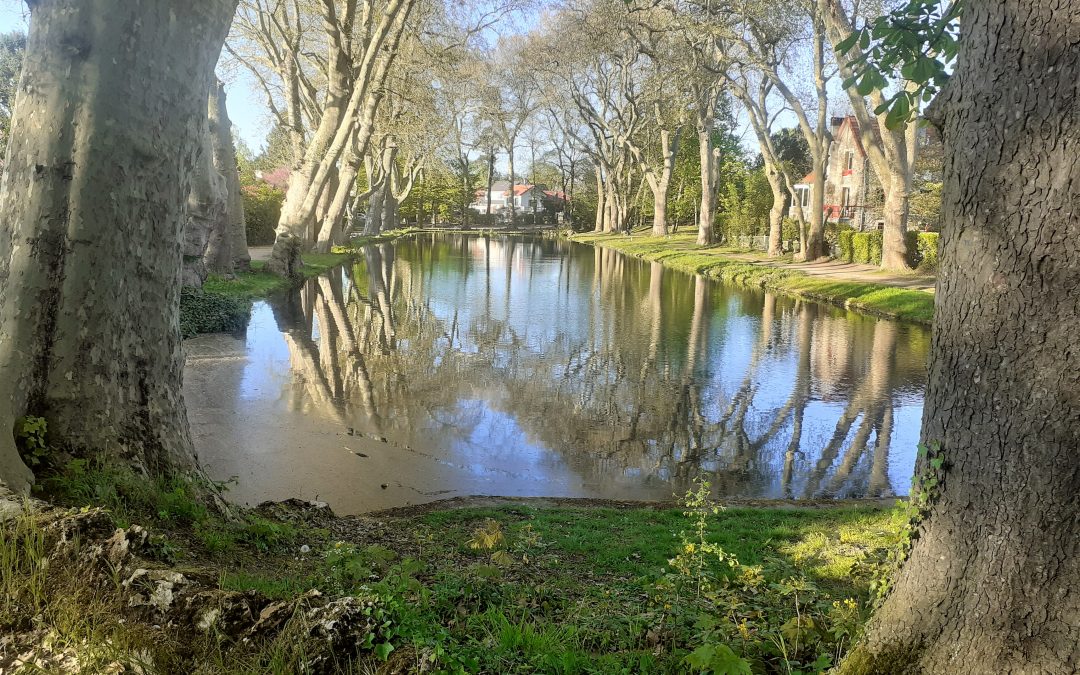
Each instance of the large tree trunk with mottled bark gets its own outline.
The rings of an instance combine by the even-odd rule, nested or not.
[[[232,232],[229,225],[229,202],[228,181],[225,175],[230,161],[235,167],[235,156],[230,145],[224,145],[221,127],[229,121],[226,115],[222,120],[223,98],[223,84],[215,79],[209,90],[208,130],[210,143],[209,154],[213,195],[212,218],[209,223],[208,241],[203,257],[203,262],[208,273],[223,276],[231,276],[233,272],[232,239]]]
[[[211,239],[214,239],[214,248],[221,248],[226,206],[225,182],[214,166],[213,138],[208,117],[205,111],[201,119],[196,162],[191,175],[191,186],[187,202],[188,219],[183,231],[182,270],[182,285],[201,289],[209,273],[207,257],[217,258],[217,251],[211,251]],[[208,94],[211,89],[208,78],[205,90]]]
[[[604,173],[600,165],[598,164],[594,167],[597,195],[597,204],[593,232],[602,232],[604,228],[605,198]]]
[[[697,244],[702,246],[714,244],[714,227],[718,171],[718,158],[712,146],[711,131],[712,117],[699,119],[697,132],[699,143],[700,178],[702,190],[700,204]]]
[[[891,186],[885,190],[885,199],[883,211],[884,223],[882,230],[882,268],[901,271],[910,269],[906,239],[909,196],[911,180],[909,175],[899,172],[894,172],[891,177]]]
[[[1080,3],[1043,0],[988,0],[966,4],[961,33],[964,37],[954,78],[930,112],[946,140],[942,246],[928,390],[921,439],[944,463],[924,463],[923,475],[936,474],[941,484],[927,491],[929,510],[889,596],[871,620],[864,639],[841,666],[842,673],[1074,673],[1080,670],[1080,589],[1080,369],[1076,366],[1080,331],[1080,99]]]
[[[16,420],[27,414],[46,418],[51,446],[110,453],[159,472],[195,467],[181,388],[182,359],[178,317],[185,209],[207,109],[207,84],[236,6],[236,0],[188,0],[181,11],[171,3],[118,0],[40,0],[33,4],[28,43],[0,196],[0,356],[0,482],[23,489],[32,476],[18,455],[11,431]]]
[[[250,257],[246,235],[246,223],[236,150],[232,132],[232,125],[227,108],[227,101],[224,83],[218,81],[217,103],[218,107],[214,154],[216,169],[224,176],[227,193],[227,207],[226,216],[230,242],[230,249],[233,272],[249,271],[250,267]]]

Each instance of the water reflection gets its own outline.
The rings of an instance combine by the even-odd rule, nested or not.
[[[460,494],[546,495],[662,499],[685,490],[694,477],[705,472],[723,496],[794,498],[884,496],[905,492],[911,475],[919,424],[928,334],[924,329],[861,317],[834,308],[724,286],[606,251],[553,240],[440,235],[365,249],[362,262],[306,283],[299,291],[258,306],[246,340],[212,335],[189,342],[188,393],[194,430],[204,460],[217,476],[239,475],[238,498],[247,501],[294,496],[322,497],[345,513]]]

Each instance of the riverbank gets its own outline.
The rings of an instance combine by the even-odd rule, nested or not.
[[[258,247],[265,255],[253,255],[249,270],[237,273],[231,278],[210,276],[201,289],[183,289],[180,310],[181,335],[185,339],[201,334],[242,331],[249,321],[252,301],[287,289],[298,282],[264,271],[270,247]],[[417,228],[406,228],[368,237],[354,238],[346,247],[335,247],[335,252],[323,254],[310,252],[302,254],[302,279],[318,276],[350,260],[364,245],[389,242],[418,232]]]
[[[689,496],[686,505],[529,500],[518,503],[427,505],[423,510],[337,518],[325,507],[299,502],[266,505],[226,520],[199,504],[182,482],[147,486],[129,474],[85,464],[45,483],[53,499],[71,506],[106,504],[113,509],[45,509],[0,527],[0,592],[0,670],[14,667],[16,657],[48,669],[120,672],[135,665],[162,672],[297,672],[660,673],[700,671],[785,673],[822,671],[841,658],[870,612],[873,582],[881,576],[881,561],[899,544],[905,516],[901,509],[817,503],[712,510],[701,493]]]
[[[854,311],[892,319],[930,325],[933,318],[934,295],[926,290],[929,285],[926,277],[893,275],[863,270],[828,270],[808,273],[808,266],[795,264],[788,260],[778,262],[746,251],[721,247],[698,247],[693,233],[655,237],[649,236],[648,230],[640,230],[629,236],[622,234],[577,234],[570,237],[572,241],[607,248],[693,274],[701,274],[727,282],[829,303]]]

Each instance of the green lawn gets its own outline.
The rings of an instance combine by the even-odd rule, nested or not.
[[[731,283],[761,288],[842,306],[852,310],[880,316],[929,325],[933,320],[934,297],[931,293],[870,282],[838,280],[813,277],[799,271],[751,264],[729,256],[734,253],[746,253],[742,250],[719,247],[700,247],[695,244],[695,234],[678,234],[665,237],[653,237],[645,235],[595,234],[573,235],[573,241],[606,247],[692,274],[702,274]]]
[[[817,673],[841,660],[875,605],[876,589],[903,543],[910,513],[902,506],[779,503],[766,507],[716,508],[702,488],[681,506],[526,501],[481,508],[428,509],[339,519],[283,507],[270,511],[239,511],[227,519],[202,503],[198,481],[147,481],[131,469],[76,459],[43,475],[39,496],[66,507],[105,506],[119,528],[140,523],[153,537],[134,566],[169,567],[207,586],[207,592],[238,591],[288,603],[315,589],[327,599],[348,596],[367,598],[379,623],[377,639],[354,655],[339,653],[338,672],[411,672],[480,673],[677,673],[690,672]],[[234,642],[226,634],[216,641],[179,623],[162,631],[125,617],[126,594],[119,582],[87,586],[79,556],[45,558],[52,545],[29,520],[0,523],[0,588],[9,598],[0,603],[0,634],[18,632],[31,642],[39,630],[76,651],[95,649],[122,663],[135,653],[187,672],[290,672],[297,656],[291,644],[304,619],[256,640]]]

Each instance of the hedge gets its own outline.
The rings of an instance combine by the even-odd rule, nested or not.
[[[838,233],[838,259],[850,263],[853,261],[853,238],[856,233],[852,230],[845,230]]]
[[[863,232],[839,231],[837,239],[838,250],[837,259],[843,262],[880,265],[882,254],[882,231]],[[939,234],[934,232],[907,231],[905,235],[908,262],[913,267],[923,272],[932,273],[936,271],[938,263],[938,244]]]
[[[909,250],[914,251],[912,263],[919,270],[925,272],[936,272],[938,267],[939,233],[933,232],[909,232],[909,235],[914,234],[914,245],[909,244]]]
[[[851,262],[863,264],[880,265],[882,254],[882,233],[879,229],[875,231],[854,233],[852,237],[852,257]]]
[[[274,244],[275,233],[285,195],[284,191],[264,183],[243,186],[241,190],[243,198],[246,224],[247,242],[249,246],[262,246]]]
[[[181,292],[180,309],[180,328],[182,337],[186,339],[199,334],[221,332],[235,332],[245,329],[250,319],[251,309],[250,301],[221,294],[188,287],[184,287]]]

